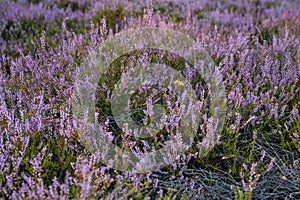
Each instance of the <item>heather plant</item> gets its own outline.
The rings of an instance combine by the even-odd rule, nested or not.
[[[9,199],[167,199],[299,199],[300,182],[299,163],[300,156],[299,85],[300,68],[299,63],[299,15],[299,3],[295,1],[277,1],[273,0],[253,1],[154,1],[150,4],[146,1],[133,2],[103,1],[89,0],[47,1],[18,0],[0,2],[0,40],[1,46],[0,71],[0,198]],[[117,170],[101,161],[82,140],[80,128],[73,117],[72,103],[75,81],[78,77],[80,67],[92,54],[97,46],[118,34],[144,27],[169,28],[191,36],[206,50],[222,74],[227,100],[226,120],[217,144],[205,157],[201,157],[201,148],[204,143],[201,132],[209,126],[210,106],[208,86],[200,76],[192,82],[199,86],[197,96],[201,100],[203,121],[190,148],[176,160],[160,169],[144,173]],[[96,109],[99,114],[98,118],[107,128],[107,137],[125,149],[135,151],[134,146],[141,149],[160,148],[170,135],[166,129],[158,137],[143,141],[128,137],[126,131],[104,117],[111,116],[109,109],[109,94],[120,76],[120,69],[132,66],[141,61],[145,62],[155,61],[181,69],[188,69],[186,60],[157,51],[146,51],[140,50],[123,56],[111,64],[107,73],[99,82]],[[154,88],[141,88],[133,94],[131,109],[139,111],[132,114],[133,118],[141,123],[152,119],[152,99],[142,94],[153,94]],[[161,97],[172,96],[170,92],[162,93],[155,96],[166,110],[170,104],[175,104],[176,100],[160,100]],[[183,75],[188,78],[191,73],[187,70]],[[155,89],[165,91],[156,84]],[[181,80],[174,85],[181,86]]]

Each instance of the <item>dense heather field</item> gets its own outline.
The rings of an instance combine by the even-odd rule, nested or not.
[[[299,115],[300,93],[300,1],[263,0],[259,1],[241,0],[214,1],[208,0],[169,0],[140,1],[76,0],[1,0],[0,7],[0,199],[239,199],[300,199],[300,120]],[[173,163],[161,169],[143,174],[132,171],[122,172],[102,163],[79,138],[80,130],[72,116],[72,98],[74,81],[78,75],[79,67],[98,45],[118,33],[144,27],[154,27],[174,29],[196,39],[209,54],[223,76],[222,81],[226,88],[227,105],[226,120],[217,145],[204,157],[200,159],[201,135],[195,137],[192,147]],[[125,142],[126,136],[107,121],[109,103],[103,100],[101,95],[112,91],[112,87],[102,90],[100,82],[100,87],[96,109],[99,114],[99,120],[104,120],[115,143],[122,147],[133,148]],[[125,57],[112,65],[105,80],[108,84],[116,81],[117,76],[112,75],[128,62]],[[209,98],[202,98],[203,108],[202,116],[208,116]],[[160,60],[158,52],[148,52],[148,62],[152,59]],[[147,100],[134,102],[142,109]],[[159,146],[157,141],[147,141],[150,145]],[[169,64],[175,64],[176,58],[172,57]],[[142,52],[132,52],[133,57]],[[135,144],[142,145],[138,139]],[[204,118],[204,125],[209,124]]]

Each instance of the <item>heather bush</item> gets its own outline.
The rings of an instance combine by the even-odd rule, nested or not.
[[[299,27],[300,21],[299,2],[267,0],[259,1],[160,1],[136,1],[72,0],[57,1],[39,0],[17,0],[0,2],[0,42],[1,46],[0,71],[0,198],[7,199],[161,199],[298,199],[300,195],[300,175],[299,170],[300,148],[299,88],[300,66],[299,61],[300,50]],[[116,34],[144,27],[155,27],[172,29],[193,37],[208,53],[222,74],[226,92],[227,101],[226,120],[217,145],[204,157],[200,156],[203,143],[201,132],[209,125],[209,109],[210,103],[207,86],[199,73],[193,83],[200,88],[197,94],[203,105],[201,110],[204,117],[191,148],[171,164],[160,169],[145,173],[136,173],[132,171],[119,171],[104,163],[93,153],[80,136],[80,127],[73,118],[72,106],[74,83],[78,77],[80,66],[92,56],[96,47]],[[139,61],[163,63],[184,71],[188,69],[186,60],[174,55],[153,50],[148,51],[140,50],[123,56],[112,63],[109,70],[98,83],[96,111],[100,114],[98,120],[107,126],[107,133],[115,144],[133,151],[137,147],[146,149],[150,147],[161,148],[163,142],[171,137],[166,129],[160,133],[161,138],[125,142],[131,139],[122,128],[106,120],[111,116],[110,103],[107,98],[120,77],[122,69],[132,65],[138,65]],[[144,88],[134,94],[141,99],[132,97],[132,108],[140,111],[132,115],[140,124],[147,114],[149,98],[143,94],[152,95],[154,90]],[[168,108],[168,101],[160,99],[159,102]],[[161,92],[156,98],[165,96]],[[187,78],[189,73],[182,73]]]

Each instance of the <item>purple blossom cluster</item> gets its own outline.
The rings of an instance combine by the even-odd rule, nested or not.
[[[223,161],[234,159],[235,164],[239,163],[236,187],[245,192],[246,198],[251,198],[260,180],[275,168],[275,164],[279,158],[266,149],[257,153],[257,142],[266,132],[271,134],[279,144],[296,153],[295,159],[285,169],[296,173],[299,168],[300,138],[299,108],[300,46],[299,30],[300,20],[300,4],[296,2],[268,0],[258,1],[196,1],[192,2],[180,1],[154,1],[151,5],[147,1],[133,2],[112,2],[92,0],[40,1],[17,0],[0,3],[0,43],[1,47],[0,72],[0,198],[15,199],[81,199],[92,198],[109,199],[124,198],[167,199],[177,192],[171,190],[177,182],[181,187],[183,196],[194,198],[203,197],[207,188],[204,182],[199,183],[196,178],[190,180],[185,170],[189,167],[201,168],[198,156],[200,146],[207,145],[205,141],[198,141],[194,148],[183,155],[169,167],[145,174],[139,174],[132,172],[120,172],[102,164],[95,156],[84,147],[78,136],[79,128],[72,116],[72,104],[73,84],[78,74],[79,66],[101,42],[119,32],[146,26],[172,28],[191,35],[208,51],[216,65],[221,69],[227,94],[228,106],[224,135],[232,135],[238,139],[249,138],[254,141],[249,151],[257,155],[247,157],[237,151],[238,144],[230,145],[237,149],[230,156],[222,151]],[[122,6],[131,12],[114,27],[108,27],[107,19],[103,18],[94,23],[89,20],[105,10],[108,4],[112,10]],[[24,29],[24,25],[30,21],[42,24],[41,35],[33,33],[30,42],[34,51],[30,53],[26,50],[27,41],[23,41],[19,35],[28,34],[29,29]],[[114,141],[117,137],[109,127],[110,120],[105,118],[106,134],[110,141]],[[178,126],[178,116],[173,113],[165,123],[166,127]],[[147,97],[145,115],[153,116],[152,99]],[[211,128],[209,117],[203,113],[205,125],[200,125],[199,131]],[[47,34],[53,24],[63,31],[55,35]],[[201,109],[211,105],[201,92]],[[69,19],[77,20],[77,25],[73,30],[66,26]],[[215,151],[222,147],[226,147],[226,139],[222,135]],[[189,80],[196,76],[195,70],[186,68]],[[130,141],[123,145],[135,152],[134,142]],[[141,16],[136,16],[144,6],[149,7]],[[151,145],[143,140],[144,149],[151,149]],[[83,24],[85,28],[80,34],[77,28]],[[112,93],[111,88],[105,85],[106,93]],[[12,55],[8,49],[18,53]],[[295,181],[300,180],[299,174]]]

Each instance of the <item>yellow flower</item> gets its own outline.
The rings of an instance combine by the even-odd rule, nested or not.
[[[180,86],[184,86],[184,83],[182,81],[178,80],[174,81],[174,84]]]

